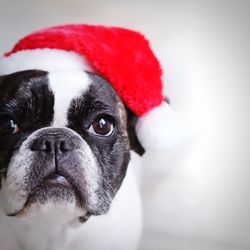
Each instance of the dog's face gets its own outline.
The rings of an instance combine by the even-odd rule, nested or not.
[[[0,77],[0,174],[1,178],[0,195],[0,210],[6,214],[14,216],[27,214],[32,210],[41,208],[45,206],[58,204],[66,207],[70,206],[79,213],[87,213],[97,215],[107,212],[112,200],[120,186],[126,173],[130,157],[130,146],[127,128],[127,115],[123,104],[112,88],[105,80],[94,74],[83,71],[61,72],[51,73],[33,70],[20,72]]]

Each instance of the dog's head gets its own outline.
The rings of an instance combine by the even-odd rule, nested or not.
[[[120,99],[107,81],[95,74],[84,71],[74,71],[49,73],[44,71],[28,70],[6,75],[0,77],[0,174],[1,178],[0,187],[0,210],[10,216],[23,216],[47,206],[63,206],[78,215],[84,214],[97,215],[106,213],[125,176],[130,157],[130,148],[142,153],[143,149],[136,139],[134,128],[136,118],[131,113],[127,111]]]
[[[79,24],[53,27],[32,33],[19,41],[12,50],[0,58],[0,212],[14,216],[24,216],[35,211],[44,211],[44,208],[62,208],[77,216],[86,215],[98,215],[107,212],[114,197],[124,179],[130,158],[131,149],[142,155],[145,150],[151,152],[164,152],[178,145],[182,140],[182,121],[163,100],[162,88],[163,84],[161,77],[162,71],[159,63],[144,36],[137,32],[119,28]],[[88,71],[100,73],[101,77]]]

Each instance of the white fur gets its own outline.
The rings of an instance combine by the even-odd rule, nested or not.
[[[95,71],[89,65],[84,57],[79,55],[76,53],[62,50],[54,49],[36,49],[32,50],[25,50],[17,52],[7,57],[0,58],[0,75],[4,75],[14,73],[19,71],[28,70],[42,70],[50,72],[56,71],[75,70],[80,70]]]
[[[26,190],[26,186],[24,186],[26,176],[32,163],[34,163],[34,152],[30,150],[30,144],[37,136],[40,133],[47,128],[43,128],[36,131],[29,136],[22,144],[19,150],[12,158],[8,168],[7,178],[2,183],[2,187],[0,191],[0,211],[2,211],[6,214],[12,214],[20,211],[23,207],[27,199],[29,194]],[[86,190],[88,193],[88,197],[91,202],[91,204],[95,205],[97,201],[96,192],[100,180],[98,171],[99,169],[94,155],[88,144],[75,132],[73,130],[67,129],[81,140],[81,144],[77,152],[79,158],[82,163],[81,170],[85,178],[86,184]],[[41,211],[47,211],[47,212],[53,208],[55,211],[60,208],[65,207],[65,211],[69,211],[72,215],[72,219],[77,216],[83,215],[86,211],[81,211],[79,214],[79,209],[77,208],[76,199],[71,202],[61,203],[57,204],[53,203],[55,205],[47,204],[44,206],[40,206],[40,204],[32,206],[29,212],[29,217],[33,217],[33,212],[34,210],[36,215],[38,209],[42,208]]]
[[[70,71],[69,70],[62,72],[52,72],[48,74],[50,87],[54,94],[55,99],[54,108],[54,119],[52,126],[55,127],[63,127],[67,125],[67,112],[69,107],[72,100],[77,97],[85,91],[87,90],[91,82],[91,81],[86,72],[77,70],[72,70]]]
[[[53,122],[50,127],[65,127],[67,124],[67,113],[70,106],[72,100],[78,97],[86,91],[91,83],[91,81],[88,75],[85,71],[71,70],[72,71],[54,72],[50,72],[48,76],[49,82],[50,87],[53,92],[54,96],[54,113]],[[89,191],[89,194],[92,198],[92,204],[94,205],[97,201],[95,190],[97,189],[99,179],[97,182],[98,172],[98,168],[93,160],[95,158],[91,150],[86,142],[81,139],[82,143],[87,145],[84,146],[85,150],[78,150],[78,153],[81,154],[81,158],[83,159],[84,165],[83,171],[86,178],[87,187]],[[88,162],[85,161],[88,160]]]
[[[17,152],[13,156],[9,165],[7,176],[6,180],[2,179],[2,187],[0,191],[0,210],[6,214],[10,214],[15,213],[21,210],[23,206],[27,199],[28,193],[24,190],[23,181],[27,171],[26,167],[32,164],[33,160],[33,155],[34,155],[32,151],[28,150],[28,146],[29,140],[25,140]],[[34,136],[30,136],[31,140]]]
[[[72,228],[69,219],[69,215],[60,209],[46,210],[46,213],[41,212],[32,218],[25,219],[4,217],[0,212],[0,236],[1,250],[72,250],[135,250],[138,246],[142,229],[142,213],[141,202],[138,185],[134,172],[136,168],[140,168],[138,156],[132,152],[132,158],[129,165],[127,174],[120,189],[117,194],[107,215],[92,217],[84,224],[79,224],[77,228]],[[61,221],[57,219],[68,218]],[[54,217],[57,217],[56,222]]]
[[[139,118],[136,126],[136,130],[138,138],[147,152],[160,152],[173,151],[185,142],[188,134],[186,124],[182,116],[176,112],[174,112],[166,102],[162,102],[162,104],[150,111],[145,115]]]

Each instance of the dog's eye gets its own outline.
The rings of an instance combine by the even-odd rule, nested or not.
[[[114,129],[114,124],[108,119],[104,117],[99,117],[94,120],[89,128],[89,132],[96,135],[103,136],[110,136],[112,133]]]
[[[15,123],[13,119],[6,117],[2,117],[4,118],[0,118],[0,133],[5,134],[15,134],[19,132],[20,132],[20,127]]]

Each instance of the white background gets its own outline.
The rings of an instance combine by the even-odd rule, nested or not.
[[[249,41],[250,1],[141,1],[126,1],[112,0],[106,1],[64,0],[58,1],[0,0],[0,54],[6,52],[19,38],[36,29],[58,24],[71,23],[81,23],[102,24],[126,27],[142,31],[150,40],[152,47],[161,61],[164,72],[165,91],[171,100],[174,109],[183,114],[192,131],[190,140],[175,153],[159,159],[150,170],[145,171],[145,182],[143,193],[145,212],[145,230],[140,250],[175,249],[210,249],[250,249],[250,199],[249,195],[250,137],[249,111],[250,107],[250,84],[249,80],[250,60]]]

